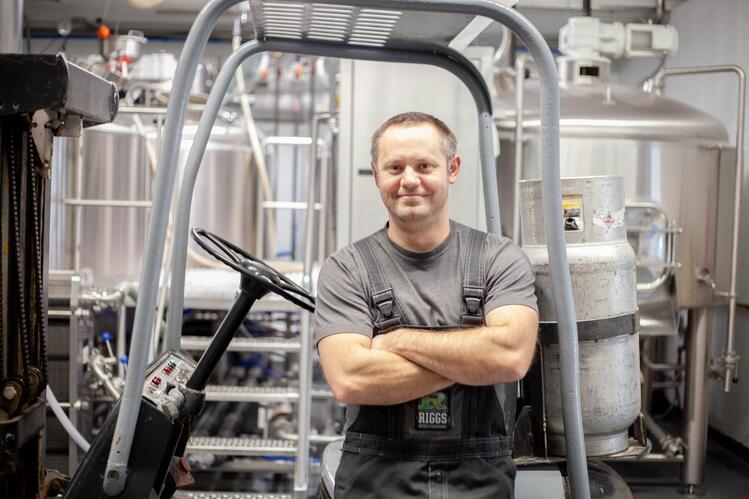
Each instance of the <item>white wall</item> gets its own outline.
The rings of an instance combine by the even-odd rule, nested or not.
[[[678,67],[704,65],[737,64],[749,72],[749,34],[746,29],[749,24],[749,3],[745,0],[690,0],[673,10],[670,21],[679,31],[680,45],[679,52],[667,60],[666,67]],[[710,425],[735,440],[749,446],[749,353],[749,313],[746,308],[736,311],[736,350],[743,358],[743,377],[729,394],[722,393],[722,382],[711,382],[710,413]],[[735,141],[737,116],[736,79],[734,75],[693,76],[667,79],[665,95],[687,102],[718,117],[730,132],[731,140]],[[742,217],[737,279],[738,302],[749,305],[749,216]],[[629,61],[615,64],[618,80],[623,83],[634,83],[652,71],[658,62],[650,61]],[[718,309],[715,313],[714,327],[711,348],[711,356],[718,356],[725,347],[727,316],[724,310]],[[749,173],[745,166],[744,173],[742,214],[749,212]],[[745,130],[745,144],[749,139],[749,131]]]

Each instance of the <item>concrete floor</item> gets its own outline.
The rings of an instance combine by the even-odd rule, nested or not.
[[[704,482],[695,495],[687,495],[679,480],[679,466],[674,464],[618,464],[613,466],[626,480],[636,499],[682,499],[690,497],[702,497],[710,499],[732,499],[749,498],[749,463],[736,455],[727,448],[711,439],[708,444],[707,462]]]

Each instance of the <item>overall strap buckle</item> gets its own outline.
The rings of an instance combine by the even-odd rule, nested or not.
[[[483,288],[463,285],[463,298],[468,314],[475,315],[482,311],[482,308],[484,296],[484,292]]]
[[[486,235],[475,229],[470,229],[468,236],[469,243],[463,276],[463,309],[461,317],[462,324],[467,325],[484,325],[484,280],[482,260],[484,251],[484,244],[486,239]]]
[[[391,288],[372,294],[372,301],[377,309],[378,309],[384,318],[388,318],[392,317],[394,309],[394,295]]]
[[[375,253],[371,240],[367,238],[354,243],[354,246],[358,251],[365,265],[370,285],[370,302],[376,310],[374,321],[375,328],[381,332],[402,326],[405,321],[397,304],[392,288],[386,278],[381,264]]]

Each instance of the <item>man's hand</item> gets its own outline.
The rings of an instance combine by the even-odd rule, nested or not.
[[[375,337],[370,347],[374,350],[389,352],[405,358],[456,382],[468,385],[485,385],[513,381],[523,378],[531,363],[535,349],[539,315],[531,308],[518,305],[509,305],[492,310],[487,315],[486,326],[450,331],[436,331],[402,328]]]

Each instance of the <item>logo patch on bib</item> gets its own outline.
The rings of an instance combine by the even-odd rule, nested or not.
[[[416,399],[416,417],[415,426],[416,430],[444,431],[449,429],[451,424],[449,402],[449,392],[436,392]]]

